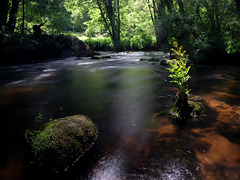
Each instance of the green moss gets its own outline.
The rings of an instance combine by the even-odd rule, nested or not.
[[[81,115],[74,115],[76,116],[71,116],[54,120],[54,121],[47,123],[44,127],[42,131],[38,131],[34,133],[26,132],[28,141],[31,143],[34,154],[37,162],[42,168],[46,170],[57,171],[62,171],[67,170],[69,166],[75,162],[79,157],[85,153],[85,151],[89,149],[95,140],[97,136],[97,131],[94,125],[88,117]]]
[[[203,107],[204,107],[202,102],[198,102],[190,100],[188,101],[189,105],[189,106],[191,110],[191,116],[194,117],[198,117],[202,116],[203,112]]]

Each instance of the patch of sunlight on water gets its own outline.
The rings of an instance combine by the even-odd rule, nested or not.
[[[123,171],[123,167],[124,157],[122,153],[120,152],[116,152],[112,154],[111,155],[103,157],[94,168],[93,175],[89,178],[92,180],[118,180],[122,179]]]
[[[160,178],[158,179],[174,180],[181,179],[183,178],[182,173],[183,175],[182,169],[178,168],[182,165],[175,160],[173,160],[169,162],[168,165],[164,171],[165,172],[159,171],[159,176]],[[184,170],[188,173],[190,172],[186,169]]]
[[[229,141],[230,140],[217,133],[217,128],[222,126],[226,128],[232,127],[234,125],[239,124],[240,120],[240,106],[230,105],[231,99],[235,100],[240,98],[238,95],[228,93],[227,87],[231,88],[234,83],[235,86],[238,81],[228,80],[226,86],[222,87],[226,92],[217,91],[213,91],[209,93],[203,95],[205,100],[209,107],[217,112],[217,120],[212,127],[207,128],[203,129],[193,129],[193,132],[200,134],[203,136],[197,140],[201,142],[202,147],[196,151],[196,155],[201,165],[201,171],[203,178],[208,180],[223,179],[240,179],[240,145]],[[216,87],[213,88],[216,89]]]
[[[204,94],[205,100],[211,108],[218,112],[218,118],[217,116],[218,121],[219,121],[232,124],[235,120],[236,121],[240,122],[240,106],[232,106],[223,101],[219,100],[220,99],[227,99],[225,98],[234,99],[240,99],[240,97],[235,95],[230,94],[225,92],[217,92],[215,91],[210,94]]]
[[[155,118],[154,124],[155,123],[157,127],[156,131],[158,132],[159,136],[161,136],[163,134],[167,134],[176,133],[178,129],[176,125],[172,124],[171,123],[170,119],[167,117],[163,117],[159,118]]]
[[[223,179],[236,179],[240,178],[240,159],[239,155],[240,149],[240,145],[232,143],[229,140],[222,136],[212,131],[209,132],[201,129],[194,129],[193,132],[196,132],[204,136],[196,141],[200,141],[202,145],[201,149],[196,150],[196,155],[201,166],[201,172],[203,176],[203,178],[208,180]]]

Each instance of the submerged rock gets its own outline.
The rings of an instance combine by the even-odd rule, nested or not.
[[[204,108],[205,110],[204,101],[204,97],[198,96],[190,96],[188,100],[188,103],[191,111],[190,115],[191,113],[192,118],[201,118],[204,114]]]
[[[109,59],[114,57],[108,56],[103,56],[99,55],[101,56],[94,56],[90,59],[96,60],[103,59]]]
[[[32,133],[25,133],[33,136],[29,137],[29,135],[27,138],[30,142],[32,146],[32,149],[35,154],[36,161],[39,166],[44,170],[54,172],[61,172],[65,171],[79,159],[93,144],[97,137],[97,130],[95,126],[89,118],[85,116],[81,115],[75,115],[57,119],[46,124],[42,131],[36,131]]]
[[[149,58],[151,59],[147,58],[142,58],[138,61],[144,61],[155,62],[162,61],[160,59],[156,58]]]

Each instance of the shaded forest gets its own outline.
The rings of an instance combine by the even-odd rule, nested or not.
[[[225,63],[237,64],[240,52],[240,0],[133,0],[89,0],[85,1],[81,0],[2,0],[0,3],[0,33],[1,31],[0,43],[1,49],[0,54],[5,57],[9,54],[22,51],[29,53],[35,48],[34,53],[49,42],[53,48],[55,42],[58,47],[54,51],[57,55],[59,51],[67,50],[74,42],[66,44],[66,38],[76,40],[73,36],[77,37],[85,42],[88,46],[84,47],[85,49],[89,47],[93,50],[113,50],[117,51],[136,50],[154,50],[169,51],[173,41],[177,41],[187,49],[191,58],[196,63],[218,64]],[[55,57],[46,55],[41,58],[50,58]],[[42,43],[43,38],[37,36],[47,37]],[[42,48],[41,53],[47,49]]]

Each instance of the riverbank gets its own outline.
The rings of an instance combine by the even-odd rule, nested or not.
[[[28,63],[32,63],[37,62],[48,59],[64,58],[72,56],[93,56],[93,54],[81,40],[74,36],[64,35],[32,35],[10,34],[5,34],[0,37],[1,41],[0,46],[0,56],[1,58],[0,65],[8,65]]]
[[[52,60],[57,59],[66,58],[71,56],[75,56],[79,57],[84,56],[88,56],[93,57],[94,55],[93,51],[112,51],[113,49],[112,44],[110,39],[86,39],[83,41],[77,37],[73,35],[32,35],[34,34],[24,35],[15,33],[13,34],[6,34],[0,35],[0,66],[8,65],[25,64],[33,63]],[[206,52],[205,50],[201,50],[194,55],[189,56],[191,60],[194,64],[209,65],[240,65],[240,61],[237,60],[240,58],[240,53],[231,54],[223,53],[222,54]],[[155,51],[156,49],[153,44],[149,41],[143,42],[136,42],[124,41],[122,49],[124,51]]]

